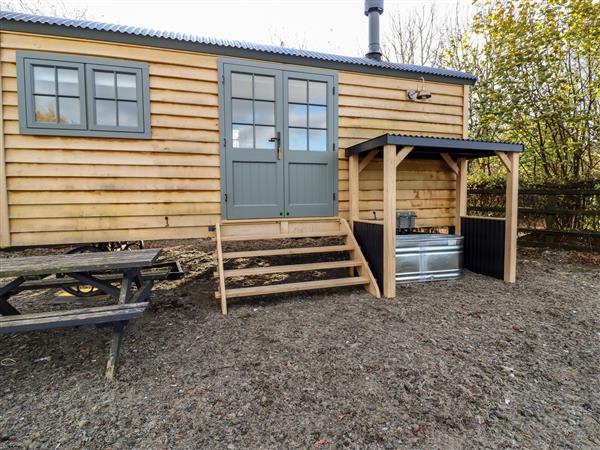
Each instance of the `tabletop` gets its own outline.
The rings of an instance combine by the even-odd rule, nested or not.
[[[116,270],[121,271],[128,269],[151,267],[159,255],[162,249],[145,249],[128,251],[110,252],[80,253],[75,254],[36,256],[0,259],[0,278],[9,277],[45,275],[60,273],[66,273],[87,272]]]

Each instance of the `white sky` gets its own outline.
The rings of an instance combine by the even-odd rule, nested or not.
[[[279,45],[282,38],[286,46],[297,47],[326,52],[350,55],[364,55],[367,45],[367,19],[363,12],[364,0],[147,0],[62,0],[67,8],[86,8],[91,19],[96,20],[173,31],[180,31],[205,36]],[[450,12],[457,4],[468,4],[469,0],[385,0],[385,11],[381,18],[383,30],[392,14],[414,8],[434,4],[440,13]]]

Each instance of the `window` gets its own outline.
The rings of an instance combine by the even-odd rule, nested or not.
[[[232,140],[234,148],[275,149],[275,144],[272,139],[275,135],[275,77],[248,73],[238,73],[234,72],[230,75],[232,80],[231,87]]]
[[[140,63],[94,58],[74,57],[63,55],[23,52],[17,52],[20,125],[22,134],[141,138],[150,138],[150,122],[148,76],[148,65]]]
[[[288,78],[288,101],[289,135],[290,150],[303,151],[326,151],[327,145],[327,83],[318,81]]]

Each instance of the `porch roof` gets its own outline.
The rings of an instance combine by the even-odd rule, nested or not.
[[[388,134],[377,137],[346,148],[346,156],[357,155],[374,150],[383,150],[384,145],[395,145],[399,147],[414,146],[408,157],[414,159],[438,159],[442,153],[461,158],[471,159],[494,156],[499,152],[524,152],[524,145],[520,143],[501,142],[465,139],[454,138]]]

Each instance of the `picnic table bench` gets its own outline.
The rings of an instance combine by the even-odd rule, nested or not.
[[[141,270],[151,268],[160,254],[160,248],[130,251],[86,253],[59,255],[24,257],[0,260],[0,278],[15,278],[0,288],[0,334],[94,324],[112,324],[113,332],[105,376],[111,380],[115,374],[125,327],[128,321],[139,317],[148,305],[148,299],[156,276],[144,276]],[[65,311],[52,311],[22,314],[8,301],[11,296],[26,289],[38,289],[59,286],[63,283],[80,283],[92,286],[116,300],[116,305],[89,307]],[[59,275],[65,278],[39,279],[52,275]],[[114,286],[115,282],[120,283],[120,287]]]

